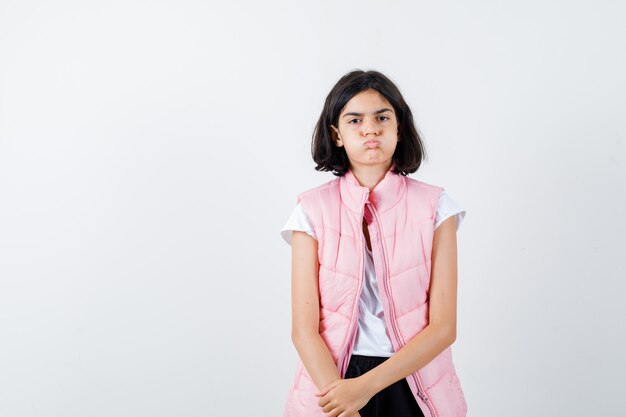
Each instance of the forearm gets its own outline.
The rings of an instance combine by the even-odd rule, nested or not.
[[[443,328],[429,325],[422,330],[397,352],[388,359],[362,376],[367,381],[367,385],[373,390],[374,394],[420,369],[427,364],[442,351],[453,343],[454,339],[450,332]]]
[[[327,346],[321,337],[318,333],[305,333],[293,338],[293,343],[307,371],[316,385],[318,389],[322,389],[330,383],[341,378],[339,372]]]

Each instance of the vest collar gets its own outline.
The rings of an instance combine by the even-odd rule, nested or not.
[[[399,202],[406,190],[406,178],[402,175],[391,172],[395,166],[395,161],[389,169],[383,178],[374,188],[371,192],[366,186],[361,186],[350,168],[344,175],[340,177],[340,188],[341,198],[344,204],[351,210],[359,214],[363,212],[363,206],[367,200],[374,206],[377,211],[382,212],[392,207]]]

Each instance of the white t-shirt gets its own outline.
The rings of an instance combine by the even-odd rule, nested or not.
[[[359,302],[359,313],[358,328],[354,347],[352,353],[361,355],[387,357],[393,356],[394,352],[384,320],[384,315],[377,284],[374,265],[371,251],[365,246],[364,270],[364,285]],[[292,230],[303,231],[316,239],[314,231],[301,204],[297,204],[290,217],[281,230],[281,234],[284,240],[291,246]],[[445,220],[451,216],[456,216],[456,229],[458,230],[465,216],[465,210],[458,205],[448,194],[442,191],[439,200],[434,225],[435,229]]]

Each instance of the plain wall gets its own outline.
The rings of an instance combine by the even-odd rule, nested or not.
[[[330,88],[345,73],[355,68],[381,70],[397,84],[412,109],[429,158],[412,177],[443,187],[468,213],[458,232],[458,334],[452,351],[471,417],[623,415],[626,339],[624,324],[626,175],[626,5],[616,1],[261,2],[145,1],[1,1],[0,11],[0,415],[8,417],[280,416],[295,370],[297,354],[290,340],[290,249],[278,233],[292,211],[297,193],[335,177],[316,171],[309,151],[313,128]]]

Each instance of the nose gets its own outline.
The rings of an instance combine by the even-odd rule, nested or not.
[[[373,123],[369,118],[364,120],[362,130],[364,135],[366,136],[371,133],[375,135],[375,136],[378,135],[378,128],[375,123]]]

